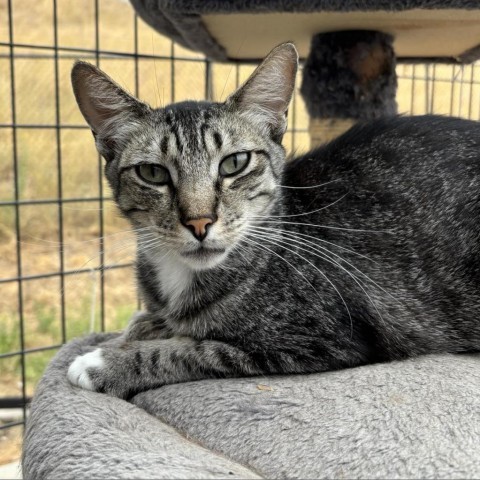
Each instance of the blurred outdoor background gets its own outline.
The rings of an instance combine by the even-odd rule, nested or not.
[[[0,406],[11,408],[0,408],[0,464],[16,460],[19,455],[25,408],[17,399],[30,398],[44,369],[61,344],[74,337],[96,330],[118,330],[124,327],[132,313],[139,307],[131,267],[134,246],[127,225],[115,211],[107,185],[100,177],[102,163],[95,151],[92,136],[76,106],[69,82],[70,71],[75,58],[97,64],[127,89],[152,105],[159,106],[186,99],[205,99],[222,100],[251,73],[253,65],[210,64],[202,56],[174,45],[136,18],[127,0],[86,0],[80,1],[30,0],[0,0]],[[399,64],[398,111],[407,114],[438,113],[480,119],[480,66]],[[284,140],[288,152],[303,152],[309,148],[308,121],[301,98],[297,93],[289,115],[290,128]]]

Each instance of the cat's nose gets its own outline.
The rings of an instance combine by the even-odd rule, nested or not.
[[[208,228],[216,221],[216,217],[212,215],[204,215],[200,217],[192,218],[188,219],[182,222],[192,233],[197,240],[202,241],[205,239],[208,233]]]

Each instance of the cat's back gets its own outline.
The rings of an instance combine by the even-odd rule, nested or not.
[[[480,173],[480,123],[458,118],[426,115],[422,116],[404,117],[400,116],[375,120],[370,122],[357,124],[348,131],[333,141],[293,160],[285,169],[285,179],[293,185],[300,186],[317,185],[324,177],[336,174],[353,175],[373,175],[394,174],[414,180],[414,174],[429,175],[443,173],[451,177],[461,175],[467,171]]]
[[[342,221],[355,216],[361,224],[369,223],[378,228],[392,228],[392,216],[396,219],[401,218],[418,223],[438,223],[439,218],[456,217],[455,221],[479,224],[480,208],[480,123],[456,118],[429,115],[416,117],[396,117],[378,120],[354,127],[331,143],[312,151],[293,161],[285,170],[284,185],[302,188],[285,189],[286,205],[289,214],[303,213],[307,210],[323,209],[318,213],[304,220],[315,221],[319,217]]]
[[[384,289],[376,293],[389,310],[382,313],[384,317],[407,326],[412,318],[430,335],[445,327],[454,338],[461,331],[461,338],[471,338],[478,345],[478,325],[477,316],[480,294],[480,124],[472,121],[437,116],[399,117],[358,125],[334,141],[299,158],[286,167],[283,185],[296,188],[285,188],[285,217],[278,221],[286,229],[322,246],[321,255],[315,257],[314,262],[336,284],[348,289],[357,285],[345,268],[359,274],[362,280],[372,279]],[[349,299],[365,300],[365,292],[359,287],[358,293],[348,293]],[[393,292],[401,301],[398,305],[384,292]],[[339,266],[340,257],[349,261]],[[360,310],[369,309],[368,301]]]

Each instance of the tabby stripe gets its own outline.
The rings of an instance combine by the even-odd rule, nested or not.
[[[208,125],[204,124],[203,123],[200,127],[200,133],[201,143],[203,143],[200,146],[201,149],[203,144],[203,149],[208,151],[207,147],[206,138],[206,133],[208,129]]]
[[[169,138],[168,136],[164,136],[161,142],[161,144],[160,148],[162,153],[166,156],[168,153]]]
[[[171,126],[173,123],[173,112],[170,110],[169,109],[166,113],[165,119],[165,123],[169,126]]]
[[[192,374],[197,368],[198,370],[198,365],[194,357],[190,356],[189,356],[182,358],[182,364],[185,370],[188,375]]]
[[[221,136],[218,132],[214,132],[213,134],[213,138],[218,151],[219,150],[220,150],[223,144],[223,141]]]
[[[106,383],[107,382],[103,381],[100,383],[102,384],[96,385],[96,391],[99,393],[106,393]]]
[[[270,362],[268,357],[266,353],[261,351],[253,351],[255,352],[250,352],[250,358],[251,358],[254,365],[262,372],[266,373],[270,371]]]
[[[137,376],[141,376],[142,372],[141,367],[143,362],[142,359],[140,351],[136,351],[134,357],[134,371]]]
[[[224,370],[229,372],[240,373],[241,369],[237,361],[232,357],[227,349],[223,348],[219,348],[216,353],[217,353],[218,359],[222,366]]]
[[[276,180],[279,180],[279,176],[280,175],[276,174],[274,167],[273,169],[273,163],[270,155],[264,150],[255,150],[254,153],[256,153],[258,155],[262,155],[267,158],[267,159],[269,163],[272,175],[274,176]]]
[[[124,397],[127,402],[131,400],[133,397],[139,393],[139,390],[134,388],[130,388],[125,392]],[[159,386],[161,386],[160,384]]]
[[[247,192],[254,192],[257,188],[261,186],[263,182],[260,182],[256,184],[248,188],[247,187]]]
[[[237,189],[241,187],[246,183],[243,183],[251,177],[255,177],[263,174],[264,173],[266,168],[265,165],[260,165],[255,169],[244,175],[235,180],[230,187],[230,189]]]
[[[173,351],[170,355],[169,358],[170,362],[175,365],[177,365],[179,362],[179,357],[177,353],[178,352]]]
[[[175,125],[171,125],[171,131],[174,136],[177,149],[179,153],[182,153],[183,151],[179,130],[177,126]]]
[[[164,305],[164,301],[161,296],[160,291],[158,287],[158,280],[155,271],[152,271],[150,267],[148,267],[149,264],[139,254],[136,267],[137,273],[137,278],[140,284],[147,295],[156,303],[160,305]]]
[[[150,357],[150,366],[149,370],[153,376],[157,376],[159,371],[159,365],[160,351],[158,350],[154,350],[156,351],[153,351]]]
[[[127,166],[124,166],[119,168],[119,170],[118,175],[120,176],[127,170],[129,170],[135,166],[136,165],[131,165]]]

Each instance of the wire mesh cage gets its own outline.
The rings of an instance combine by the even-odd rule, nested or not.
[[[102,160],[95,151],[90,131],[77,109],[70,86],[69,75],[74,60],[81,59],[96,64],[136,95],[155,106],[186,99],[222,100],[252,72],[253,65],[215,64],[170,42],[139,21],[126,0],[91,0],[84,2],[59,2],[55,0],[0,0],[0,249],[0,465],[18,459],[22,431],[28,411],[28,403],[46,365],[62,344],[74,337],[93,331],[118,330],[125,326],[131,314],[140,307],[132,274],[133,238],[124,220],[116,213],[109,190],[102,176]],[[397,67],[399,112],[410,114],[438,113],[480,119],[480,65],[401,64]],[[308,119],[300,96],[296,92],[291,108],[289,129],[285,138],[285,146],[290,153],[303,152],[309,148]]]

